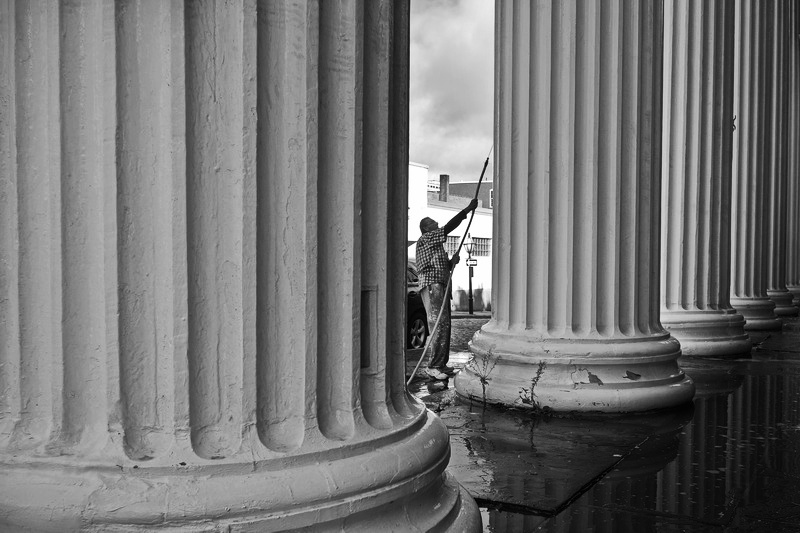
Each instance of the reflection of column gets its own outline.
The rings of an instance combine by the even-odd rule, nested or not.
[[[764,212],[766,228],[767,293],[776,306],[775,313],[779,316],[794,316],[798,314],[798,308],[792,305],[792,294],[786,289],[787,218],[788,152],[788,104],[789,100],[788,69],[788,50],[790,46],[790,40],[797,40],[796,36],[789,36],[789,26],[790,18],[789,7],[793,2],[776,1],[770,2],[769,15],[771,19],[768,42],[768,57],[771,64],[771,71],[767,81],[768,85],[769,119],[770,128],[767,132],[768,151],[765,172],[769,185],[767,201]],[[798,146],[793,146],[791,150],[796,151]]]
[[[786,274],[787,288],[793,295],[793,302],[794,306],[800,306],[800,152],[797,148],[800,144],[800,40],[796,37],[800,32],[800,16],[798,12],[800,8],[797,2],[790,2],[788,8],[790,25],[787,49],[789,68],[789,99],[787,119],[788,123],[788,161],[787,212],[787,269]]]
[[[765,166],[767,129],[766,84],[768,58],[765,48],[767,32],[766,4],[752,0],[737,0],[736,9],[734,100],[734,113],[737,118],[733,141],[733,167],[732,230],[731,305],[746,318],[745,329],[756,330],[780,329],[783,322],[774,314],[775,305],[767,296],[766,230],[763,225],[763,216],[767,200],[766,179],[763,173]]]
[[[637,531],[655,531],[663,529],[664,524],[727,524],[731,491],[726,488],[725,481],[729,480],[735,469],[726,468],[730,455],[730,442],[722,431],[735,421],[728,417],[731,388],[741,386],[741,380],[730,382],[730,375],[724,375],[712,388],[724,394],[706,395],[700,390],[710,390],[701,383],[707,376],[699,376],[695,383],[698,389],[690,424],[687,419],[679,426],[654,427],[652,435],[623,458],[618,465],[570,505],[568,510],[558,515],[560,523],[551,518],[538,529],[545,531],[589,531],[592,524],[613,524],[612,530]],[[728,384],[726,391],[719,387],[720,380]]]
[[[0,529],[48,531],[194,528],[271,530],[316,527],[325,529],[480,530],[475,502],[445,472],[450,447],[445,426],[405,393],[402,358],[405,294],[402,286],[406,227],[408,2],[373,2],[164,2],[137,0],[117,4],[94,1],[0,3],[0,100],[14,104],[0,107],[0,471]]]
[[[730,234],[733,50],[734,5],[724,0],[703,3],[686,0],[669,0],[665,3],[664,120],[662,171],[661,296],[661,323],[680,341],[683,354],[717,356],[750,353],[751,343],[743,328],[745,319],[730,306]]]
[[[695,417],[681,437],[681,447],[677,460],[668,466],[662,475],[663,508],[673,514],[723,526],[729,523],[735,510],[730,507],[731,499],[741,500],[741,505],[758,504],[764,497],[764,488],[756,485],[765,483],[764,470],[778,472],[788,477],[796,475],[790,463],[796,456],[794,449],[786,445],[790,436],[780,428],[794,427],[798,421],[796,405],[783,409],[782,403],[787,398],[797,400],[789,388],[791,383],[796,381],[793,376],[779,376],[755,373],[751,373],[725,387],[724,383],[732,376],[723,370],[720,380],[704,385],[708,377],[690,372],[699,390],[695,399]]]
[[[659,497],[651,506],[677,518],[690,517],[708,523],[714,523],[726,508],[726,494],[723,483],[719,482],[727,477],[726,464],[726,440],[718,431],[720,427],[724,428],[727,421],[728,395],[700,396],[700,385],[698,385],[698,396],[695,400],[695,411],[694,418],[681,435],[677,457],[658,474]]]
[[[680,346],[660,325],[658,293],[662,32],[661,1],[623,3],[571,2],[498,2],[496,17],[496,175],[503,179],[494,189],[499,196],[494,235],[493,318],[472,340],[478,368],[487,358],[496,362],[488,381],[487,400],[507,404],[519,402],[522,387],[529,388],[541,361],[547,365],[535,391],[539,402],[556,410],[633,411],[673,406],[691,400],[694,387],[677,366]],[[481,397],[480,375],[469,370],[456,376],[456,388],[461,395]]]
[[[488,522],[492,531],[512,533],[520,531],[586,531],[601,523],[618,525],[614,530],[651,531],[651,527],[620,527],[618,520],[601,520],[597,516],[615,512],[618,507],[647,509],[657,494],[656,474],[675,458],[680,434],[692,417],[693,406],[689,404],[682,408],[641,415],[632,415],[610,419],[553,419],[544,424],[529,420],[521,420],[513,414],[493,412],[489,423],[480,432],[468,422],[462,434],[472,464],[480,465],[481,475],[472,477],[468,482],[475,492],[493,504],[508,508],[521,507],[541,514],[528,515],[520,513],[488,511]],[[573,502],[577,490],[582,492],[587,482],[592,485]],[[556,510],[556,515],[545,519],[542,515]],[[569,501],[569,508],[560,513],[561,506]],[[565,434],[581,437],[565,439]],[[510,464],[515,466],[511,472],[506,466]]]

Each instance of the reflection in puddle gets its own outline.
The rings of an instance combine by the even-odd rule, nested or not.
[[[499,532],[542,531],[709,531],[797,530],[800,524],[800,365],[784,360],[754,360],[729,363],[690,362],[685,368],[699,386],[693,412],[671,412],[644,416],[583,420],[555,420],[526,425],[505,413],[492,412],[480,439],[469,432],[472,420],[467,421],[456,438],[467,438],[474,466],[481,454],[484,488],[476,490],[468,477],[467,486],[483,507],[485,531]],[[456,476],[462,481],[456,459]]]

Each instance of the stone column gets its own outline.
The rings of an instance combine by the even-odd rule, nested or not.
[[[497,206],[495,210],[493,272],[493,318],[471,341],[475,361],[455,378],[458,394],[481,399],[484,393],[488,402],[528,406],[537,404],[561,411],[640,411],[675,406],[691,400],[695,387],[678,367],[679,344],[659,323],[659,269],[662,37],[662,2],[500,2],[496,3],[495,162]]]
[[[790,26],[787,47],[787,52],[789,56],[789,109],[787,117],[788,123],[788,156],[787,235],[787,267],[786,273],[787,289],[793,294],[793,305],[800,306],[800,152],[797,148],[800,144],[800,40],[797,36],[800,32],[800,7],[796,2],[792,2],[788,5]]]
[[[733,121],[733,54],[734,4],[723,0],[714,0],[704,3],[687,0],[667,0],[665,4],[664,83],[664,118],[662,163],[661,292],[661,322],[680,342],[683,355],[712,356],[730,356],[749,353],[752,343],[744,330],[745,320],[730,305],[730,247],[731,159]]]
[[[60,2],[0,2],[0,99],[0,162],[0,529],[45,531],[159,529],[188,531],[301,529],[479,531],[481,522],[475,503],[445,471],[450,451],[445,425],[405,392],[403,362],[408,110],[408,1],[255,2],[67,1]]]
[[[776,305],[775,312],[777,316],[796,316],[799,309],[792,304],[793,295],[786,289],[787,227],[788,158],[789,79],[788,75],[790,6],[793,2],[774,0],[768,3],[769,8],[768,53],[771,69],[767,82],[769,86],[768,95],[769,129],[767,133],[768,149],[766,175],[768,182],[768,199],[764,213],[767,232],[767,294]],[[796,152],[798,147],[793,145],[792,150]]]
[[[767,177],[764,173],[767,151],[768,111],[766,100],[768,56],[766,50],[768,23],[766,3],[759,0],[736,0],[734,99],[734,111],[736,127],[733,138],[733,195],[732,200],[731,305],[746,318],[745,330],[773,330],[782,328],[782,322],[775,314],[775,305],[767,294],[767,236],[764,214],[768,200]]]

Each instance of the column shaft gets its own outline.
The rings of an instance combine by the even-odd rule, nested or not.
[[[7,445],[20,417],[21,401],[18,385],[20,381],[20,333],[19,326],[20,316],[18,280],[19,276],[18,209],[17,203],[18,177],[17,172],[16,119],[15,56],[7,51],[15,50],[15,3],[3,1],[0,5],[0,48],[4,53],[0,54],[0,69],[4,73],[0,78],[0,100],[5,104],[0,106],[0,369],[0,391],[4,391],[0,398],[0,444]]]
[[[5,302],[0,308],[2,364],[6,371],[0,373],[5,384],[0,389],[14,391],[3,400],[13,402],[2,407],[8,426],[0,427],[0,442],[8,442],[13,448],[33,448],[46,444],[51,435],[61,402],[51,376],[58,382],[58,375],[38,369],[57,369],[56,359],[61,353],[61,287],[59,246],[61,230],[59,216],[54,216],[54,206],[60,205],[59,162],[57,157],[41,157],[42,151],[55,155],[59,143],[58,86],[53,84],[58,46],[58,6],[26,3],[17,5],[2,16],[4,37],[15,40],[17,50],[11,62],[2,67],[10,84],[1,89],[8,104],[0,113],[7,113],[0,121],[10,126],[1,132],[0,163],[3,167],[2,222],[3,231],[1,239],[11,239],[1,246],[0,300]],[[16,392],[16,381],[21,375],[26,375]],[[16,248],[18,255],[4,255]]]
[[[693,383],[678,369],[679,344],[659,325],[658,246],[660,203],[662,15],[660,2],[611,3],[545,2],[532,4],[520,1],[496,3],[497,114],[495,124],[497,147],[495,193],[498,197],[493,318],[473,339],[474,364],[456,377],[456,389],[464,396],[482,398],[496,403],[546,406],[554,410],[637,411],[677,405],[692,399]]]
[[[389,287],[383,266],[389,264],[389,247],[383,235],[388,235],[391,219],[380,214],[388,212],[392,163],[390,145],[383,140],[392,138],[391,131],[390,69],[380,66],[389,65],[392,57],[391,42],[381,37],[387,33],[393,21],[382,14],[391,11],[390,0],[363,3],[363,24],[358,27],[360,45],[357,51],[359,86],[363,88],[357,95],[361,102],[356,106],[361,112],[363,142],[356,160],[356,174],[361,180],[361,203],[363,220],[375,222],[368,230],[362,224],[360,233],[361,263],[359,360],[362,409],[367,420],[376,427],[392,427],[391,417],[387,402],[389,391],[386,375],[388,363],[385,356],[389,336],[387,303]]]
[[[173,143],[174,130],[172,113],[163,113],[163,105],[180,107],[171,58],[172,35],[179,32],[169,5],[132,1],[120,11],[117,29],[118,57],[129,67],[120,70],[118,80],[119,158],[117,172],[118,177],[119,235],[118,242],[119,264],[120,388],[126,410],[124,418],[126,454],[135,459],[163,455],[173,443],[176,420],[176,345],[174,341],[176,324],[186,317],[176,313],[177,278],[186,267],[185,260],[173,256],[175,226],[179,227],[183,217],[182,209],[174,209],[175,187],[173,154],[183,143]]]
[[[0,155],[0,477],[0,530],[120,530],[134,528],[221,529],[480,530],[480,516],[472,498],[445,472],[450,444],[445,426],[404,390],[404,336],[408,139],[408,2],[234,0],[189,2],[65,0],[58,4],[0,1],[0,101]]]
[[[354,205],[361,185],[355,174],[356,38],[356,4],[351,0],[320,4],[319,108],[318,169],[318,291],[319,305],[317,369],[317,396],[322,401],[317,405],[320,428],[328,437],[346,439],[354,433],[355,390],[359,359],[357,335],[359,330],[355,321],[359,307],[360,274],[354,261],[357,242],[356,213],[349,207]]]
[[[296,2],[288,4],[271,3],[259,11],[258,84],[268,92],[258,100],[259,126],[258,172],[259,176],[258,203],[275,207],[258,211],[258,271],[273,283],[258,284],[258,348],[260,352],[274,351],[272,356],[258,358],[258,382],[279,385],[260,387],[258,392],[259,434],[266,445],[277,450],[298,448],[302,443],[307,421],[305,399],[315,380],[306,383],[307,369],[313,368],[316,341],[311,313],[316,305],[314,276],[311,267],[317,259],[310,242],[316,237],[317,225],[310,213],[316,210],[315,186],[317,169],[312,158],[314,148],[313,139],[306,139],[305,131],[316,118],[312,80],[308,80],[308,72],[319,52],[308,27],[307,18],[317,15],[304,3]],[[306,228],[295,233],[293,247],[285,241],[291,228]],[[299,349],[306,357],[293,356]],[[275,302],[286,302],[278,307]]]
[[[769,184],[769,195],[764,214],[767,231],[766,239],[767,247],[767,294],[776,305],[775,312],[777,316],[795,316],[798,312],[798,308],[792,305],[792,295],[786,288],[787,233],[788,141],[789,94],[788,75],[790,6],[792,2],[775,1],[770,3],[771,27],[769,34],[770,59],[772,63],[772,71],[767,81],[770,87],[768,93],[769,103],[770,127],[767,140],[769,147],[766,174]]]
[[[752,344],[744,331],[744,318],[730,306],[730,243],[731,161],[733,118],[733,59],[734,3],[720,1],[701,3],[679,0],[669,0],[665,3],[664,120],[662,169],[661,286],[661,323],[680,341],[683,354],[717,356],[749,353]]]
[[[243,266],[244,204],[243,145],[244,109],[242,105],[243,83],[243,13],[241,1],[228,3],[188,3],[186,7],[187,177],[187,220],[189,297],[189,359],[191,418],[193,446],[201,456],[209,458],[231,455],[240,447],[241,434],[235,429],[242,425],[243,353]],[[216,45],[208,48],[209,40]]]
[[[107,247],[107,224],[116,218],[115,206],[107,201],[114,193],[114,180],[106,179],[108,169],[113,171],[113,83],[106,82],[107,54],[115,49],[108,33],[113,24],[108,18],[109,6],[100,1],[87,2],[63,2],[60,7],[60,58],[61,170],[62,279],[63,413],[60,441],[64,446],[90,450],[104,447],[109,435],[109,418],[119,398],[117,356],[115,347],[107,341],[115,336],[116,323],[107,321],[116,306],[116,287],[111,287],[109,276],[116,278],[113,262],[107,265],[108,253],[114,254],[113,246]]]
[[[800,152],[797,148],[800,143],[800,40],[796,37],[800,30],[800,8],[796,2],[790,2],[788,8],[788,16],[789,24],[787,48],[789,84],[788,93],[789,97],[787,118],[788,126],[788,144],[787,209],[786,276],[787,288],[793,295],[793,305],[800,306]]]
[[[736,7],[734,98],[734,113],[736,120],[733,143],[733,191],[732,200],[731,305],[746,318],[745,330],[765,330],[780,329],[783,322],[774,314],[775,305],[767,296],[767,259],[766,230],[763,217],[768,199],[764,171],[768,118],[766,103],[766,87],[768,56],[766,51],[768,18],[765,3],[754,0],[737,0]]]

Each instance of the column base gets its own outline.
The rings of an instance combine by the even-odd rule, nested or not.
[[[348,448],[262,462],[189,466],[141,467],[67,464],[64,457],[54,458],[60,464],[32,461],[0,465],[4,482],[0,486],[0,530],[40,532],[162,530],[173,532],[226,531],[280,531],[312,527],[315,531],[481,531],[481,518],[476,503],[445,470],[450,454],[448,433],[443,423],[426,410],[415,424],[377,442],[370,441]]]
[[[792,317],[798,315],[798,308],[793,303],[793,294],[787,290],[768,290],[767,293],[770,299],[775,305],[775,314],[779,317]]]
[[[787,290],[791,293],[793,297],[792,301],[792,305],[800,307],[800,285],[787,285]]]
[[[749,354],[753,346],[748,334],[744,332],[745,321],[743,317],[733,309],[715,310],[688,310],[670,311],[662,308],[661,315],[662,325],[681,343],[681,351],[684,356],[705,357],[736,357]]]
[[[775,304],[767,297],[745,298],[731,297],[730,302],[733,307],[745,318],[746,322],[744,328],[747,331],[769,331],[780,330],[782,327],[782,320],[775,315]]]
[[[640,412],[674,407],[693,400],[694,385],[678,366],[677,360],[681,353],[679,343],[666,332],[648,337],[625,338],[557,339],[536,337],[530,332],[520,332],[497,328],[491,322],[476,334],[470,346],[476,359],[455,376],[455,388],[460,396],[478,401],[522,408],[545,408],[560,412],[604,412],[609,413]]]

